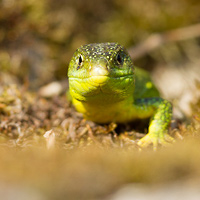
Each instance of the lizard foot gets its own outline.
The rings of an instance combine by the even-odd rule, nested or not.
[[[165,133],[161,134],[149,133],[141,139],[139,140],[137,144],[141,147],[146,147],[150,145],[151,144],[153,144],[153,150],[157,150],[159,144],[163,146],[167,146],[171,143],[175,142],[174,138],[172,138],[169,134]]]

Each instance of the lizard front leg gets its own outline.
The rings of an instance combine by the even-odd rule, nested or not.
[[[138,143],[139,146],[144,147],[149,146],[147,145],[153,144],[153,147],[155,151],[159,145],[157,144],[166,145],[169,143],[174,142],[174,140],[168,133],[168,128],[170,124],[172,115],[172,106],[170,102],[159,97],[155,97],[151,98],[138,99],[135,101],[135,105],[138,110],[138,113],[142,113],[138,116],[141,118],[145,118],[149,115],[152,114],[149,125],[148,134],[141,139]]]

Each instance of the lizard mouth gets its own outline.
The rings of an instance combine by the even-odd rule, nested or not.
[[[102,75],[86,77],[69,77],[69,83],[72,90],[76,93],[81,95],[85,97],[89,97],[94,96],[101,94],[114,95],[124,93],[126,93],[129,88],[133,86],[134,82],[133,79],[133,75],[132,74],[130,75],[126,75],[114,77],[111,77],[106,75]]]
[[[106,80],[113,80],[111,79],[118,81],[116,80],[123,81],[125,79],[129,79],[133,78],[133,74],[126,74],[128,75],[117,76],[101,75],[94,75],[87,77],[69,77],[69,80],[73,80],[81,82],[87,82],[93,84],[94,82],[95,86],[97,84],[104,84],[108,81]]]
[[[105,75],[98,75],[87,77],[81,78],[83,77],[69,77],[69,83],[71,88],[81,95],[87,97],[95,96],[101,94],[114,95],[124,93],[134,84],[133,76],[132,74],[130,75],[126,75],[114,77],[112,77]]]

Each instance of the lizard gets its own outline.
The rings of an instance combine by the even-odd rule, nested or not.
[[[78,112],[82,113],[86,119],[99,123],[108,123],[112,122],[119,123],[125,123],[133,121],[137,119],[141,119],[150,118],[149,122],[148,133],[136,143],[141,147],[146,147],[153,144],[153,149],[157,149],[159,144],[164,145],[174,142],[174,138],[168,134],[168,128],[170,124],[172,116],[172,104],[167,100],[161,98],[158,90],[152,81],[148,72],[140,68],[134,66],[130,56],[124,47],[117,43],[93,43],[84,45],[76,50],[69,64],[68,71],[69,91],[72,98],[72,102]]]

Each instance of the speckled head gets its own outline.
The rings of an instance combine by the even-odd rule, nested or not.
[[[117,43],[92,43],[94,44],[89,44],[81,46],[78,50],[78,51],[82,51],[86,52],[87,56],[86,60],[89,59],[91,61],[95,61],[103,58],[104,59],[109,60],[107,61],[112,60],[113,56],[113,53],[115,53],[123,47]]]
[[[132,90],[134,90],[134,69],[133,64],[130,57],[124,47],[116,43],[96,43],[84,45],[77,49],[72,58],[69,65],[68,74],[70,87],[70,91],[73,97],[79,100],[88,100],[90,96],[101,95],[102,92],[104,97],[105,94],[116,95],[121,94],[122,98],[124,93],[128,94],[127,91],[132,85]]]

